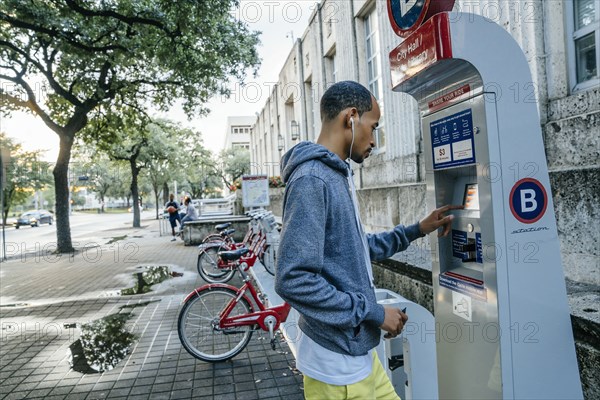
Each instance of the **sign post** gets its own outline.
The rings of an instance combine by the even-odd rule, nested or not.
[[[3,147],[0,151],[0,209],[1,215],[0,219],[2,222],[2,253],[1,258],[4,262],[6,259],[6,241],[5,230],[4,209],[4,191],[6,184],[6,171],[8,166],[10,162],[10,151]]]
[[[244,175],[242,178],[242,203],[244,208],[266,207],[270,204],[269,194],[268,179],[268,175]]]

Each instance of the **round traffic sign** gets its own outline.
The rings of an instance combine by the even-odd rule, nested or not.
[[[432,16],[440,12],[451,11],[453,7],[455,0],[387,0],[388,15],[392,27],[396,34],[402,37],[407,37],[417,28]]]
[[[514,217],[519,221],[523,223],[530,224],[539,220],[545,213],[548,202],[547,194],[543,185],[535,179],[531,178],[524,178],[515,183],[511,191],[509,198],[510,209]]]

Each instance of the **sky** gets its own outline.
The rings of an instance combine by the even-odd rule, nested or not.
[[[275,0],[242,0],[234,15],[248,24],[251,30],[263,32],[260,36],[261,44],[258,49],[259,55],[262,60],[257,79],[249,75],[246,80],[247,88],[241,88],[237,83],[233,85],[233,95],[228,100],[218,95],[207,104],[211,112],[208,116],[189,121],[181,109],[176,106],[164,115],[202,133],[205,146],[214,152],[218,152],[223,148],[228,116],[237,116],[242,115],[251,116],[262,109],[286,59],[293,46],[294,39],[301,37],[308,25],[309,18],[315,7],[316,0],[279,1]],[[21,144],[25,150],[46,150],[43,159],[51,162],[57,159],[59,142],[57,134],[47,128],[40,118],[24,112],[13,112],[9,118],[0,116],[0,129]]]

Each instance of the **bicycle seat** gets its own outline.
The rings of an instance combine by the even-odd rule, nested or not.
[[[228,228],[233,223],[230,222],[221,224],[215,226],[215,229],[220,232],[221,231]]]
[[[228,261],[232,261],[237,260],[247,253],[248,253],[249,249],[247,248],[236,249],[238,250],[219,252],[218,254],[223,260]]]
[[[224,230],[226,231],[221,232],[221,236],[228,236],[234,233],[235,231],[235,229],[230,229],[228,230]]]

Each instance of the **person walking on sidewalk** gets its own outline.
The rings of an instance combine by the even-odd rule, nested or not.
[[[181,228],[181,219],[179,213],[179,205],[174,199],[174,194],[171,193],[169,197],[170,201],[165,204],[165,211],[167,211],[169,216],[169,221],[172,228],[172,237],[171,241],[176,241],[176,234],[175,229],[178,221]]]
[[[282,157],[282,173],[286,186],[284,200],[283,221],[275,279],[276,292],[300,313],[299,325],[301,333],[297,342],[297,368],[304,374],[304,390],[306,399],[398,399],[394,389],[374,351],[380,340],[381,329],[392,337],[399,335],[408,317],[398,309],[377,304],[370,260],[381,260],[407,248],[412,241],[442,227],[441,235],[447,235],[451,228],[452,215],[444,216],[445,211],[460,207],[446,206],[436,210],[420,222],[407,226],[398,225],[393,230],[377,234],[365,234],[360,221],[356,192],[348,158],[360,164],[369,156],[374,146],[373,134],[378,125],[380,110],[376,100],[366,88],[355,82],[345,81],[334,84],[323,95],[320,105],[322,128],[317,143],[301,142]]]

